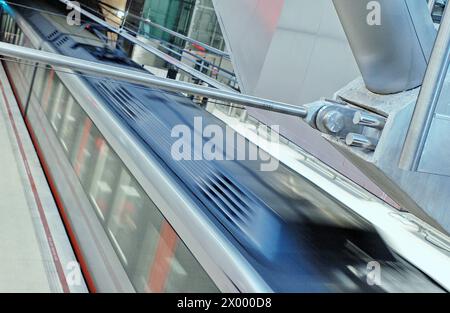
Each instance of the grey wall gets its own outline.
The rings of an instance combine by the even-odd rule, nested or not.
[[[244,92],[299,104],[313,101],[323,96],[329,96],[360,74],[331,0],[213,0],[215,7],[223,28],[228,45],[233,55],[233,61]]]

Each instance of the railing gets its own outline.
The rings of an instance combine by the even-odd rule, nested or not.
[[[143,85],[160,88],[165,90],[179,92],[206,97],[210,97],[215,99],[271,111],[286,114],[297,116],[302,118],[307,116],[307,109],[302,106],[297,106],[255,97],[241,94],[234,91],[220,90],[214,88],[196,85],[184,82],[161,78],[144,72],[96,62],[91,62],[48,52],[14,45],[2,42],[0,45],[0,55],[3,55],[29,61],[38,62],[54,66],[93,74],[109,78],[113,78]]]
[[[129,15],[146,24],[149,24],[153,26],[158,25],[157,28],[162,30],[170,35],[195,45],[206,47],[204,51],[210,51],[212,55],[217,55],[219,59],[211,61],[191,51],[159,38],[156,38],[147,33],[132,29],[126,26],[128,23],[126,20],[126,13],[123,18],[113,15],[115,17],[119,19],[118,24],[121,24],[121,29],[122,29],[137,37],[142,36],[158,44],[158,49],[161,49],[183,61],[187,61],[192,67],[200,72],[205,74],[234,89],[239,90],[238,82],[235,73],[221,67],[224,61],[229,62],[231,68],[232,67],[230,58],[228,54],[217,49],[204,44],[200,45],[199,42],[183,35],[152,22],[148,20],[144,20],[131,14]],[[106,8],[107,13],[114,14],[120,11],[116,8],[114,12]]]
[[[151,40],[158,45],[158,48],[163,49],[170,54],[174,55],[182,61],[185,60],[194,68],[202,72],[206,73],[209,77],[214,78],[234,89],[238,90],[238,83],[235,73],[221,67],[226,61],[232,67],[229,54],[225,52],[179,33],[158,24],[148,19],[143,18],[127,12],[123,12],[119,9],[109,4],[100,1],[98,5],[101,5],[102,9],[116,18],[121,30],[127,31],[135,36],[142,36],[147,39]],[[203,48],[205,52],[212,56],[212,60],[208,60],[204,57],[192,52],[187,49],[176,46],[161,39],[155,38],[145,32],[140,31],[139,29],[135,30],[130,28],[130,24],[128,18],[135,20],[160,30],[169,35],[193,46],[197,46]],[[86,8],[96,13],[100,13],[94,10]],[[172,46],[169,50],[167,44]]]
[[[229,58],[229,54],[219,49],[213,47],[201,42],[188,37],[151,21],[151,20],[140,17],[126,11],[120,19],[125,21],[129,17],[159,29],[166,33],[167,33],[173,36],[189,43],[197,45],[212,53]],[[117,17],[117,12],[121,12],[121,10],[109,4],[99,1],[99,4],[112,10],[115,12]]]
[[[161,51],[157,48],[147,44],[130,34],[126,30],[113,26],[106,22],[101,18],[87,11],[68,0],[58,0],[68,7],[78,12],[94,22],[104,27],[110,31],[129,41],[131,43],[137,46],[179,69],[191,76],[215,88],[223,90],[232,90],[232,88],[219,82],[218,81],[199,71],[171,56]]]

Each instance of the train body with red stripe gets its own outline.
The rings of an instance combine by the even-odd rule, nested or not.
[[[194,131],[196,118],[202,119],[203,127],[214,126],[226,130],[225,124],[184,95],[104,78],[94,77],[41,65],[19,63],[12,59],[4,59],[4,65],[44,168],[87,282],[92,292],[280,292],[397,291],[423,288],[434,291],[441,288],[388,247],[369,222],[284,164],[269,172],[261,171],[261,164],[272,157],[262,151],[260,160],[204,160],[175,160],[171,153],[175,140],[171,131],[180,124]],[[64,17],[27,9],[10,7],[1,11],[1,36],[4,41],[88,60],[145,70],[127,58],[107,49],[85,28],[66,25]],[[380,286],[367,282],[367,266],[374,261],[381,265],[386,284]],[[246,142],[245,149],[259,149],[233,131],[235,142]],[[198,148],[193,143],[192,152]]]

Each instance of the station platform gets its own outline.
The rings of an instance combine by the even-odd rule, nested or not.
[[[87,292],[87,288],[82,277],[76,258],[47,181],[30,137],[3,68],[0,64],[0,162],[1,166],[0,185],[0,249],[0,292],[33,292],[42,293],[51,292],[78,293]]]

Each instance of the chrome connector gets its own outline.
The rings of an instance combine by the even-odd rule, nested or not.
[[[375,150],[378,144],[378,140],[359,134],[353,133],[349,133],[347,136],[345,141],[348,146],[357,147],[363,148],[368,150],[373,151]]]
[[[359,111],[354,114],[353,122],[355,125],[359,125],[377,129],[382,130],[386,124],[386,119],[383,118],[378,116],[366,113],[366,112]]]

